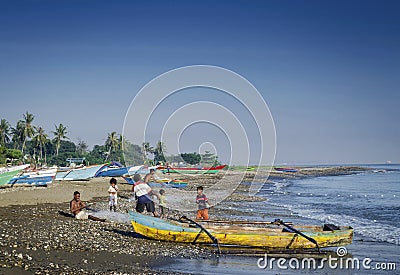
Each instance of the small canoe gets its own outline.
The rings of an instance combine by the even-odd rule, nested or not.
[[[136,166],[130,166],[126,167],[122,166],[118,166],[114,164],[104,166],[96,172],[95,177],[119,177],[128,174],[133,174],[140,170],[143,166],[144,165]]]
[[[291,173],[298,172],[298,169],[294,168],[286,167],[274,167],[274,170],[281,172],[289,172]]]
[[[188,186],[188,182],[180,180],[169,180],[168,182],[164,181],[162,181],[150,182],[149,185],[150,187],[169,188],[184,188]],[[127,183],[133,185],[134,183],[132,177],[126,176],[123,177]]]
[[[0,173],[0,186],[6,186],[10,181],[10,180],[16,176],[21,173],[21,170],[15,170],[13,171],[6,171],[2,173]]]
[[[217,240],[220,245],[230,245],[261,248],[277,250],[311,249],[315,249],[316,245],[308,239],[295,232],[288,230],[280,225],[266,225],[262,227],[236,225],[211,225],[207,224],[203,226],[213,238]],[[134,231],[144,236],[155,240],[184,243],[188,243],[211,244],[215,243],[208,234],[199,228],[189,226],[188,224],[175,222],[140,214],[136,212],[129,212]],[[334,246],[342,246],[351,244],[353,235],[353,229],[348,226],[337,227],[333,229],[329,226],[292,226],[299,232],[315,240],[318,244],[319,248]]]
[[[22,165],[7,167],[0,168],[0,174],[7,172],[18,171],[24,170],[28,168],[31,165],[29,164],[24,164]]]
[[[52,183],[55,176],[57,172],[57,169],[53,168],[49,168],[51,169],[44,169],[26,172],[20,175],[15,177],[10,180],[9,184],[13,186],[46,186]]]
[[[175,188],[184,188],[188,186],[188,182],[187,181],[177,180],[172,180],[167,183],[166,182],[167,186],[169,186]]]
[[[57,180],[88,180],[91,178],[93,178],[98,170],[104,166],[102,165],[95,165],[93,166],[89,166],[81,168],[76,169],[72,169],[68,171],[61,171],[57,172],[57,174],[55,178]]]
[[[209,167],[173,167],[167,168],[161,166],[157,168],[162,171],[164,173],[174,173],[193,174],[215,174],[219,172],[226,167],[228,166],[226,165],[219,165],[221,166]]]
[[[52,183],[55,176],[56,175],[21,175],[23,176],[15,177],[9,181],[9,185],[16,186],[47,186]]]

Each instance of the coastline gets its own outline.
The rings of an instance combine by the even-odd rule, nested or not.
[[[107,211],[107,191],[109,178],[94,178],[89,181],[75,182],[57,182],[46,188],[32,188],[26,187],[10,190],[4,189],[0,190],[0,213],[1,218],[0,227],[0,245],[2,249],[0,256],[0,272],[4,274],[16,272],[26,272],[21,274],[61,273],[66,274],[80,273],[87,274],[107,274],[151,272],[157,269],[157,273],[179,274],[171,270],[159,270],[160,266],[167,266],[179,259],[195,261],[199,259],[208,260],[215,258],[214,252],[201,246],[161,242],[142,238],[135,234],[130,223],[124,217],[126,209],[134,209],[134,201],[130,199],[132,185],[119,184],[120,192],[120,202],[119,213],[114,214]],[[343,175],[362,172],[369,169],[361,167],[339,167],[321,168],[306,168],[295,173],[278,172],[272,171],[267,181],[267,171],[261,171],[255,179],[255,172],[248,171],[243,179],[244,183],[252,180],[269,183],[279,179],[298,179],[308,177]],[[76,190],[80,190],[83,201],[92,200],[97,202],[93,209],[97,215],[108,215],[112,220],[103,223],[99,222],[77,220],[63,215],[59,211],[68,212],[68,203],[72,198],[72,193]],[[211,215],[218,218],[225,218],[230,215],[233,219],[241,214],[236,211],[231,211],[224,206],[235,201],[259,201],[265,199],[248,195],[248,185],[240,184],[236,191],[214,209],[209,210]],[[192,177],[188,188],[192,189],[197,185],[206,185],[223,176],[218,174]],[[243,173],[231,172],[232,178]],[[174,178],[185,177],[184,175],[173,175]]]

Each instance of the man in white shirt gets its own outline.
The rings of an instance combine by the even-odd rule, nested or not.
[[[142,213],[146,207],[147,212],[152,212],[153,216],[158,217],[158,215],[155,211],[155,206],[151,196],[153,196],[154,195],[158,197],[157,193],[153,192],[149,185],[141,180],[141,176],[139,174],[135,174],[134,177],[134,184],[133,191],[135,195],[137,198],[136,211],[140,213]]]

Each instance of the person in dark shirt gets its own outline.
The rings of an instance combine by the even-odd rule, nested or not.
[[[210,208],[209,202],[207,197],[206,196],[203,192],[203,188],[202,186],[198,186],[197,189],[197,193],[196,202],[198,205],[198,209],[196,218],[199,219],[208,220],[209,218],[208,212],[208,208]]]

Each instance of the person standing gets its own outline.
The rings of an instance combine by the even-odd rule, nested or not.
[[[158,198],[159,200],[159,205],[160,217],[162,217],[166,215],[167,211],[167,205],[166,200],[165,191],[164,189],[160,189],[159,194],[160,194]]]
[[[197,193],[196,202],[198,205],[198,207],[196,219],[200,219],[207,220],[209,219],[208,210],[210,207],[208,199],[204,193],[203,192],[203,188],[202,186],[198,186],[197,189]]]
[[[118,189],[117,182],[115,178],[111,178],[110,181],[110,186],[108,190],[109,196],[109,207],[110,211],[114,210],[114,212],[116,212],[117,204],[117,197]]]
[[[133,191],[137,200],[136,207],[136,211],[140,213],[142,213],[146,207],[147,212],[152,213],[154,217],[158,217],[158,215],[155,210],[155,206],[154,202],[152,198],[153,195],[159,197],[157,193],[153,192],[149,185],[141,180],[141,176],[139,174],[135,174],[134,177],[134,184]]]

